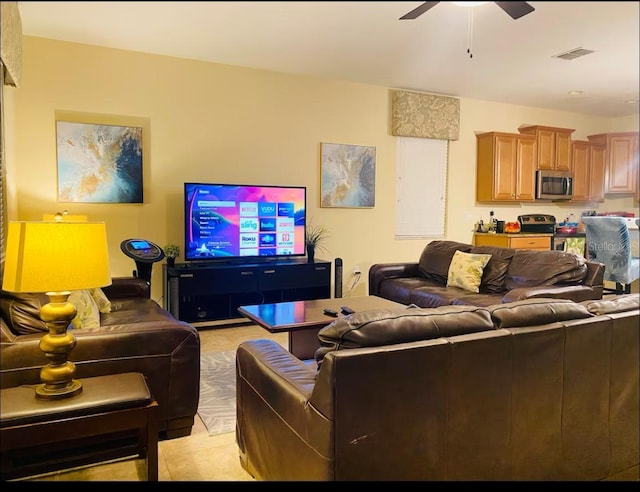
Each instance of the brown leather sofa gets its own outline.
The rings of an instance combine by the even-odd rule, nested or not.
[[[613,299],[582,302],[537,298],[488,307],[448,306],[431,309],[407,308],[358,312],[335,321],[319,332],[320,345],[315,364],[296,359],[280,345],[267,339],[241,342],[236,354],[237,394],[236,436],[242,466],[257,479],[266,480],[615,480],[638,480],[639,402],[639,297],[634,294]]]
[[[452,241],[431,241],[423,250],[418,262],[373,264],[369,270],[369,294],[378,296],[408,305],[413,304],[420,307],[435,307],[453,304],[485,306],[530,298],[557,298],[568,299],[578,302],[585,300],[602,298],[604,283],[604,265],[573,254],[560,251],[544,251],[506,248],[487,246],[478,246]],[[483,270],[478,294],[447,285],[449,266],[456,251],[477,254],[490,254],[491,258]]]
[[[193,426],[199,399],[200,361],[200,341],[198,331],[189,324],[177,320],[150,298],[150,286],[144,279],[132,277],[112,278],[112,285],[102,289],[111,302],[111,313],[100,314],[100,326],[96,328],[85,328],[73,330],[77,343],[69,358],[76,366],[76,378],[83,378],[131,372],[144,373],[150,390],[158,404],[160,439],[167,439],[189,435]],[[5,388],[39,383],[39,369],[48,362],[39,346],[40,339],[47,330],[39,315],[40,305],[49,301],[44,295],[30,294],[14,294],[2,291],[0,303],[1,323],[0,387]]]

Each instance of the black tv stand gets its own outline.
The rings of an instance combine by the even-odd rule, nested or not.
[[[208,260],[191,260],[185,263],[180,264],[182,268],[197,267],[212,267],[224,265],[252,265],[265,264],[304,263],[308,263],[307,257],[293,257],[289,258],[277,257],[270,257],[266,256],[264,257],[240,258]]]
[[[211,262],[205,261],[192,261],[188,263],[175,264],[177,265],[174,265],[179,268],[196,268],[207,267],[211,266]]]
[[[201,262],[177,263],[173,266],[163,265],[163,307],[172,313],[177,319],[201,326],[214,322],[243,319],[236,309],[243,305],[268,304],[279,302],[331,298],[331,262],[317,259],[313,262],[301,261],[297,259],[280,260],[264,262]]]

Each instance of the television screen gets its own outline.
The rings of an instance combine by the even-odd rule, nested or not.
[[[244,185],[238,184],[184,183],[185,239],[185,261],[251,259],[264,259],[305,255],[306,187],[299,186]]]

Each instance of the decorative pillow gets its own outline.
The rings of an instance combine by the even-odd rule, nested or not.
[[[88,290],[98,307],[100,313],[106,314],[111,312],[111,302],[104,293],[101,288],[93,288]]]
[[[457,250],[454,254],[449,267],[448,274],[447,287],[457,287],[473,293],[478,293],[484,269],[491,258],[491,254],[479,254],[465,253]]]
[[[77,316],[72,320],[73,328],[77,329],[84,328],[96,328],[100,326],[100,318],[98,306],[88,290],[80,290],[76,291],[72,291],[69,297],[68,301],[74,304],[77,310]]]

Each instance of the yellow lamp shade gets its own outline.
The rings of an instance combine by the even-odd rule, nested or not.
[[[9,223],[2,289],[12,292],[55,292],[85,289],[108,286],[111,282],[105,222],[36,222],[18,221]]]

